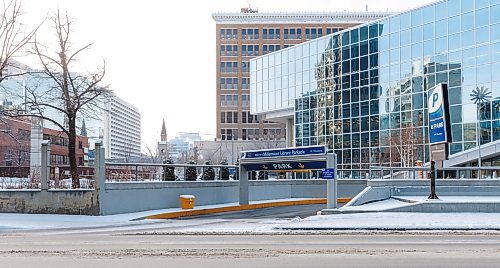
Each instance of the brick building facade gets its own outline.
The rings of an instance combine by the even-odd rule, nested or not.
[[[30,155],[31,124],[29,120],[18,119],[0,118],[0,166],[22,166],[29,167]],[[66,134],[61,131],[47,128],[43,128],[43,140],[51,140],[51,157],[50,161],[51,165],[69,165],[68,150],[68,139]],[[77,162],[79,166],[84,166],[89,148],[88,138],[83,136],[77,136],[76,148]]]

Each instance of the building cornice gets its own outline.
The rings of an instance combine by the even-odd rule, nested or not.
[[[213,13],[212,16],[217,24],[247,24],[251,23],[256,24],[264,24],[275,23],[280,24],[287,23],[291,24],[296,23],[306,24],[323,23],[363,23],[383,18],[395,14],[391,12],[316,12],[314,13]]]

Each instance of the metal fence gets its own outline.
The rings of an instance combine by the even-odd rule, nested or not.
[[[106,181],[110,182],[131,181],[191,181],[204,180],[208,181],[213,180],[237,180],[239,167],[234,165],[209,165],[187,164],[165,164],[143,163],[106,163]]]

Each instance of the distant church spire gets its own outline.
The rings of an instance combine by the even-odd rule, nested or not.
[[[165,122],[164,118],[163,121],[161,133],[161,141],[167,141],[167,135],[165,123]]]
[[[80,136],[84,136],[85,137],[87,136],[87,132],[86,128],[85,119],[83,119],[82,124]]]

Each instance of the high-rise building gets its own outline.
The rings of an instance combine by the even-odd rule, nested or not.
[[[293,135],[289,136],[295,146],[326,145],[330,151],[337,154],[339,169],[366,169],[371,165],[414,166],[417,161],[430,162],[426,93],[439,83],[447,84],[448,88],[452,141],[449,145],[450,165],[477,164],[479,144],[487,148],[480,157],[490,165],[499,165],[498,146],[500,142],[500,77],[497,72],[500,68],[500,1],[468,0],[441,1],[386,18],[368,23],[251,60],[251,112],[258,115],[279,114],[285,119],[292,120]],[[485,97],[483,103],[477,105],[473,97],[478,91]]]
[[[272,52],[329,34],[334,33],[359,24],[389,16],[389,12],[333,12],[311,13],[259,13],[253,8],[243,8],[240,13],[216,13],[212,15],[216,23],[216,60],[217,68],[216,75],[217,79],[216,86],[216,119],[217,139],[228,140],[279,140],[284,138],[285,134],[283,121],[267,112],[267,118],[257,115],[250,114],[250,66],[249,61],[254,57]],[[284,86],[276,79],[277,84],[264,89],[265,92]],[[274,108],[274,102],[280,100],[282,96],[273,95],[269,100]],[[299,80],[288,80],[283,82],[292,84],[299,83]],[[303,66],[293,66],[293,70],[301,70]],[[282,97],[287,98],[287,93]],[[282,70],[272,70],[277,72]]]
[[[114,95],[105,98],[104,103],[105,107],[104,112],[104,134],[103,138],[106,154],[106,158],[115,158],[128,159],[142,156],[141,155],[141,114],[137,108],[124,100]]]

